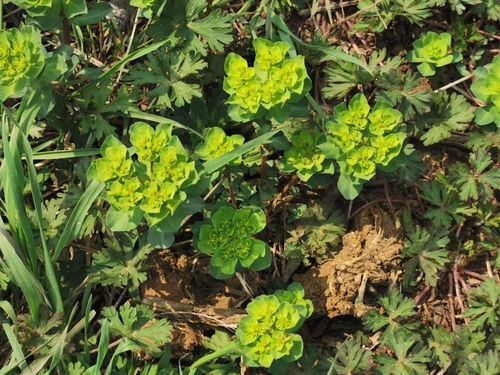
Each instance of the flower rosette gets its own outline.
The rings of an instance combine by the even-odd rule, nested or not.
[[[408,61],[418,63],[417,68],[420,73],[424,76],[433,76],[436,72],[436,68],[460,61],[462,59],[462,55],[457,51],[451,51],[451,45],[452,41],[450,33],[437,33],[430,31],[423,34],[420,38],[413,42],[414,49],[408,54]]]
[[[19,29],[0,30],[0,100],[3,101],[10,97],[17,97],[22,95],[36,80],[44,68],[45,64],[45,51],[42,45],[40,33],[36,31],[34,27],[30,26],[24,26]]]
[[[301,130],[293,134],[291,138],[291,147],[285,150],[282,164],[285,171],[290,172],[295,171],[300,179],[306,182],[314,175],[318,173],[333,173],[333,164],[328,160],[327,160],[325,155],[318,146],[320,135],[307,130]]]
[[[313,312],[313,306],[311,301],[304,298],[304,288],[298,283],[293,283],[285,290],[278,290],[272,295],[266,295],[260,296],[246,306],[248,315],[240,320],[236,334],[241,350],[246,365],[254,367],[262,366],[268,368],[280,362],[286,364],[294,361],[302,357],[303,343],[301,336],[296,333],[303,323],[305,319],[311,316]]]
[[[258,207],[245,207],[238,209],[228,206],[222,206],[210,217],[210,224],[202,224],[200,228],[196,246],[201,253],[211,254],[210,269],[211,275],[218,279],[227,279],[243,268],[248,268],[255,271],[259,271],[269,267],[271,262],[271,251],[266,243],[253,237],[264,229],[266,224],[265,213]]]
[[[283,117],[286,111],[286,106],[302,99],[310,89],[311,85],[305,65],[304,56],[298,56],[292,59],[287,59],[286,54],[291,47],[289,43],[280,41],[274,42],[261,38],[256,38],[253,43],[256,55],[254,67],[250,67],[243,57],[235,53],[229,53],[225,61],[224,68],[226,75],[223,86],[224,90],[230,95],[227,102],[230,104],[228,112],[232,119],[236,121],[247,121],[266,116],[272,118],[279,119]]]
[[[196,147],[195,152],[202,160],[209,161],[233,151],[244,143],[245,139],[242,135],[237,134],[229,136],[224,132],[224,130],[218,127],[213,127],[204,130],[204,142],[201,143]],[[229,162],[229,165],[237,165],[241,163],[242,159],[241,156]]]
[[[335,107],[333,119],[326,124],[327,132],[325,141],[318,146],[328,157],[337,161],[341,175],[338,182],[339,190],[346,199],[354,199],[358,194],[363,184],[374,176],[378,168],[389,168],[391,161],[400,154],[406,136],[405,132],[398,132],[402,119],[402,114],[384,102],[378,102],[371,108],[364,94],[355,94],[347,105],[341,104]]]
[[[108,136],[103,143],[101,149],[102,157],[93,161],[88,172],[89,177],[107,184],[105,198],[111,206],[107,213],[107,221],[110,228],[115,231],[125,231],[134,229],[145,218],[150,227],[159,225],[164,219],[174,216],[182,203],[189,197],[185,190],[196,184],[199,179],[196,163],[191,159],[178,138],[172,135],[171,125],[161,124],[154,128],[145,122],[136,122],[130,127],[129,136],[132,147],[128,148],[114,136]]]

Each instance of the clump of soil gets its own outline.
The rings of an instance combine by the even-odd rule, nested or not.
[[[394,235],[397,231],[393,221],[392,227],[388,227],[389,236],[384,229],[386,227],[369,224],[363,224],[361,228],[350,232],[342,237],[342,248],[339,253],[329,260],[315,267],[311,268],[304,274],[296,275],[294,279],[304,285],[306,296],[312,300],[314,305],[316,314],[326,315],[330,318],[348,314],[358,316],[362,315],[375,304],[376,288],[392,283],[397,279],[400,262],[399,254],[402,249],[402,241]],[[377,216],[380,220],[381,216]]]

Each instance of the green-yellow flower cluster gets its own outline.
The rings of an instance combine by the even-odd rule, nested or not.
[[[256,54],[254,67],[250,67],[245,59],[237,54],[231,53],[227,56],[224,67],[226,75],[224,82],[224,90],[229,94],[230,114],[238,113],[239,116],[250,119],[260,117],[265,111],[277,107],[281,107],[289,101],[296,101],[304,96],[308,77],[303,56],[298,56],[292,59],[284,58],[291,45],[285,42],[273,42],[258,37],[253,43]]]
[[[40,74],[44,67],[45,63],[44,51],[41,42],[40,34],[32,26],[24,26],[20,29],[16,29],[0,30],[0,100],[4,100],[10,97],[21,95],[30,85],[33,80]]]
[[[211,160],[235,150],[239,146],[243,144],[245,140],[243,136],[238,134],[229,136],[224,132],[224,130],[218,127],[213,127],[205,130],[204,135],[204,142],[200,144],[196,147],[195,152],[202,160]],[[242,158],[240,157],[231,162],[230,165],[235,165],[240,163]]]
[[[397,131],[403,115],[384,102],[378,102],[372,110],[364,94],[357,94],[350,100],[348,107],[343,103],[336,107],[333,120],[327,123],[327,142],[320,147],[339,164],[341,175],[357,186],[374,177],[378,165],[387,166],[391,160],[399,154],[407,133]],[[344,191],[339,184],[340,191]]]
[[[194,184],[199,178],[194,161],[190,160],[186,151],[177,137],[171,135],[171,127],[165,124],[159,125],[154,129],[148,124],[141,122],[137,122],[130,127],[130,140],[138,160],[132,160],[132,155],[124,144],[111,135],[104,142],[101,149],[102,158],[95,160],[91,165],[89,172],[90,177],[107,183],[106,199],[115,210],[128,212],[140,210],[150,225],[154,225],[166,217],[172,215],[176,209],[188,196],[182,189]]]
[[[294,134],[291,139],[291,147],[285,151],[283,163],[285,171],[291,171],[295,170],[300,179],[304,181],[308,180],[316,173],[322,172],[324,169],[324,164],[326,156],[318,147],[319,134],[315,134],[307,130],[302,130]],[[329,170],[329,173],[333,173],[333,170]]]
[[[313,309],[312,301],[304,298],[304,288],[298,283],[293,283],[285,290],[276,291],[273,295],[259,296],[247,306],[247,316],[241,319],[236,333],[246,364],[250,366],[256,366],[271,367],[274,361],[292,362],[302,357],[303,344],[301,336],[295,333],[302,325],[305,319],[312,315]]]

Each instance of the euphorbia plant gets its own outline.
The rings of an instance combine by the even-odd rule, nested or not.
[[[112,230],[121,231],[133,229],[145,218],[150,227],[160,228],[166,219],[182,215],[178,208],[188,197],[186,190],[192,189],[199,179],[199,175],[195,162],[190,159],[186,151],[177,137],[171,134],[171,127],[165,124],[159,125],[154,129],[149,124],[142,122],[137,122],[130,127],[130,142],[134,147],[130,150],[114,136],[108,136],[101,147],[102,158],[93,161],[89,170],[89,177],[108,183],[105,198],[111,205],[107,215],[107,222]],[[168,227],[176,226],[169,222]],[[132,159],[135,153],[137,160]]]
[[[236,121],[245,121],[265,116],[270,118],[281,119],[289,116],[286,109],[286,104],[296,102],[303,98],[309,90],[311,85],[307,73],[303,56],[298,56],[292,59],[286,59],[286,53],[292,46],[286,42],[273,42],[258,37],[253,43],[256,54],[254,67],[249,67],[247,61],[238,54],[231,53],[227,56],[224,67],[226,75],[223,88],[230,96],[228,100],[229,106],[229,115]]]
[[[433,76],[436,72],[436,68],[460,61],[463,58],[459,51],[451,51],[451,35],[448,33],[440,33],[440,34],[430,31],[425,33],[417,40],[412,43],[414,48],[408,55],[408,61],[412,62],[421,63],[416,67],[423,76]]]
[[[44,50],[41,41],[40,33],[31,26],[24,26],[20,29],[0,30],[0,100],[3,101],[10,97],[19,96],[26,91],[26,90],[41,73],[45,64]]]
[[[202,160],[212,160],[216,158],[232,151],[244,143],[245,139],[243,136],[238,134],[229,136],[224,132],[224,130],[218,127],[212,127],[214,128],[209,128],[204,131],[204,142],[200,144],[196,147],[195,152]],[[235,165],[241,163],[241,156],[229,163]]]
[[[326,124],[327,130],[326,141],[319,146],[327,156],[337,161],[340,168],[340,177],[338,183],[339,190],[346,199],[354,199],[359,193],[363,184],[374,176],[378,167],[387,167],[392,160],[400,153],[403,143],[406,137],[406,133],[397,131],[402,119],[402,114],[384,102],[378,102],[372,110],[364,94],[357,94],[350,100],[348,107],[343,103],[335,107],[333,119]]]
[[[301,336],[296,333],[301,327],[306,319],[313,314],[313,306],[311,301],[304,298],[305,294],[302,285],[298,283],[292,283],[287,290],[278,290],[272,295],[261,295],[247,305],[247,315],[240,320],[236,333],[236,340],[215,352],[203,357],[194,363],[190,368],[194,369],[219,357],[230,354],[240,354],[246,366],[271,368],[275,372],[286,374],[288,364],[301,358],[303,350],[303,342]]]
[[[326,156],[318,147],[319,134],[315,134],[307,130],[302,130],[292,135],[291,142],[291,147],[286,150],[284,154],[283,164],[284,170],[290,172],[295,171],[300,179],[307,182],[314,174],[322,172],[329,173],[333,173],[333,165],[330,160],[326,160]]]
[[[228,206],[221,206],[210,218],[210,224],[202,224],[200,228],[196,246],[200,252],[213,255],[210,262],[210,272],[216,279],[228,279],[240,269],[247,268],[258,271],[268,268],[271,263],[271,253],[267,243],[252,237],[264,229],[266,225],[266,218],[264,212],[258,207],[246,207],[238,209]]]
[[[500,126],[500,56],[496,56],[493,60],[493,62],[487,66],[478,68],[473,72],[478,79],[471,85],[471,90],[475,96],[486,103],[486,106],[476,109],[475,116],[475,122],[479,125],[486,125],[493,122],[498,126]]]

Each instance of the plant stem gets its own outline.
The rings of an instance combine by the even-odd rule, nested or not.
[[[190,369],[194,369],[206,363],[213,361],[213,360],[228,354],[234,353],[238,351],[238,346],[236,341],[234,341],[225,346],[218,350],[210,354],[204,356],[199,359],[193,363],[190,367]]]

